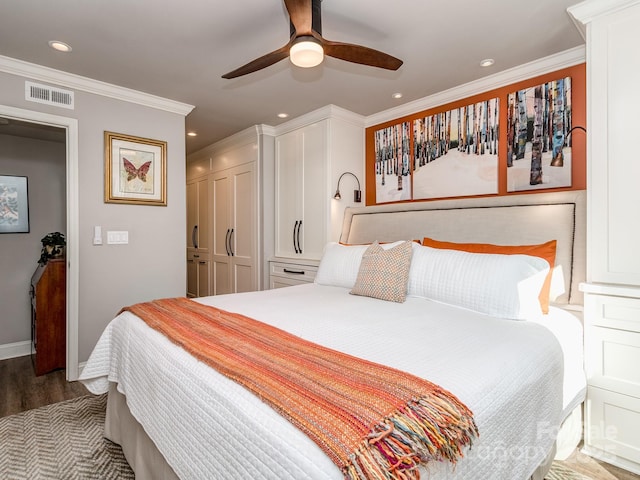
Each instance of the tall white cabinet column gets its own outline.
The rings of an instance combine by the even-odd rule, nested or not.
[[[587,110],[588,152],[587,281],[582,287],[585,293],[585,363],[588,379],[585,431],[585,450],[588,454],[640,474],[640,344],[640,223],[638,213],[640,205],[640,163],[635,142],[640,130],[640,56],[637,51],[640,40],[640,0],[588,0],[568,9],[587,41]]]
[[[187,297],[196,297],[209,295],[210,287],[210,259],[209,255],[210,221],[210,207],[209,182],[208,175],[188,178],[186,187],[187,203]],[[197,171],[192,172],[197,176]]]
[[[270,263],[270,287],[275,287],[313,281],[325,244],[330,241],[338,241],[341,229],[344,210],[347,206],[362,205],[354,203],[352,193],[358,186],[353,176],[345,176],[341,184],[342,200],[333,200],[338,180],[341,174],[347,171],[355,174],[364,188],[364,118],[336,106],[330,105],[276,127],[275,153],[275,254]]]
[[[273,251],[272,235],[273,183],[273,128],[265,125],[257,125],[211,145],[189,156],[187,160],[187,203],[188,279],[187,291],[190,296],[214,295],[259,290],[264,288],[267,281],[264,262],[266,252]],[[191,225],[196,219],[207,228],[207,235],[203,237],[198,246],[206,254],[206,264],[202,259],[202,252],[194,263],[192,240],[204,231],[200,227],[194,231]],[[198,185],[200,189],[195,190],[192,184]],[[209,279],[204,289],[204,278]],[[197,197],[198,203],[189,199]],[[194,270],[193,263],[200,267]],[[206,218],[202,219],[203,211]]]

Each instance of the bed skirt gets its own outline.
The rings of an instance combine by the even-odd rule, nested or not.
[[[115,383],[111,383],[109,389],[105,425],[105,437],[121,446],[126,459],[135,473],[136,479],[143,480],[175,480],[179,478],[140,425],[130,412],[126,402],[126,397],[117,390]],[[556,443],[547,458],[532,475],[531,480],[543,480],[550,467],[553,460],[556,455]],[[562,425],[559,437],[562,438],[565,427],[570,428],[572,433],[564,434],[571,438],[575,438],[575,430],[577,423],[574,416],[573,421]],[[581,412],[581,405],[566,419],[570,420],[576,412]],[[570,446],[566,446],[560,450],[567,450]]]
[[[116,384],[110,382],[105,422],[105,437],[121,446],[126,459],[133,470],[137,480],[178,480],[179,478],[159,451],[156,446],[146,433],[143,428],[132,415],[127,405],[125,396],[117,391]]]

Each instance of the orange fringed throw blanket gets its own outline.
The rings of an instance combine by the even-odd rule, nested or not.
[[[199,359],[250,390],[314,440],[350,480],[419,479],[418,464],[422,462],[448,460],[455,463],[466,446],[479,434],[470,410],[451,393],[430,382],[406,373],[323,347],[253,319],[207,306],[185,298],[173,298],[138,304],[125,308]]]

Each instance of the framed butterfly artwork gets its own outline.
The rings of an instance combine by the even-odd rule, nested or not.
[[[166,154],[167,142],[106,131],[104,132],[105,152],[105,203],[112,203],[163,206],[167,206],[166,187]]]

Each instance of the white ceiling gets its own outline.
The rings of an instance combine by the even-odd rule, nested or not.
[[[0,2],[0,54],[197,106],[186,119],[186,128],[199,134],[186,140],[189,153],[257,123],[275,125],[284,122],[275,115],[286,111],[292,118],[331,103],[366,116],[540,58],[578,46],[584,42],[565,9],[578,0],[322,0],[323,36],[327,39],[359,44],[383,51],[404,60],[402,68],[393,72],[327,58],[319,68],[301,69],[284,60],[264,70],[229,81],[220,76],[288,42],[289,19],[282,0],[188,0],[6,0]],[[61,40],[74,47],[71,53],[61,53],[48,48],[48,40]],[[488,57],[495,58],[495,66],[481,69],[479,61]],[[402,100],[392,99],[393,92],[403,92]]]

